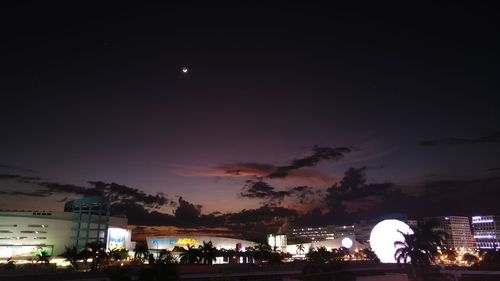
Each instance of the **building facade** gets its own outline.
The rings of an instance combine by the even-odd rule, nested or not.
[[[301,242],[306,243],[314,241],[319,241],[331,239],[334,239],[334,235],[331,227],[327,226],[320,227],[294,227],[289,230],[287,234],[288,239],[292,242],[300,243]]]
[[[52,256],[57,256],[64,252],[66,247],[75,247],[82,249],[89,242],[99,241],[103,243],[109,248],[127,248],[130,244],[130,231],[126,229],[127,219],[109,217],[108,205],[102,198],[86,198],[70,201],[66,203],[64,212],[37,211],[0,211],[0,259],[21,259],[33,257],[42,250],[47,252]]]
[[[253,257],[250,255],[245,255],[246,248],[251,247],[255,247],[257,243],[250,241],[234,238],[221,237],[203,236],[189,236],[170,235],[166,236],[152,236],[146,238],[149,251],[156,256],[163,250],[172,251],[174,256],[179,260],[180,252],[175,251],[182,248],[186,250],[188,246],[196,248],[204,244],[202,242],[212,242],[213,247],[219,250],[224,250],[229,253],[233,253],[239,260],[232,262],[243,263],[253,263]],[[216,257],[215,264],[219,264],[230,263],[231,258],[224,254],[223,251],[219,251],[220,255]]]
[[[473,235],[476,243],[476,247],[480,249],[500,249],[500,216],[487,215],[489,216],[473,216],[472,221]]]
[[[446,246],[452,248],[473,248],[475,247],[470,224],[468,217],[456,216],[444,216],[442,217],[433,217],[423,219],[425,220],[433,220],[438,222],[438,229],[444,231],[447,235],[445,242]]]

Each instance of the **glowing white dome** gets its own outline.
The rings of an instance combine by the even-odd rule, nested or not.
[[[341,241],[342,246],[349,249],[353,246],[353,242],[352,239],[351,239],[347,237],[345,238]]]
[[[379,222],[373,229],[370,236],[370,245],[372,249],[376,254],[382,263],[396,263],[394,255],[398,247],[394,246],[394,242],[399,241],[404,241],[404,238],[402,234],[398,232],[398,230],[406,234],[413,234],[412,229],[408,225],[403,222],[398,220],[391,219]]]

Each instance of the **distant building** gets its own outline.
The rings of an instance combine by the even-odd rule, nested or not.
[[[289,243],[308,243],[318,241],[331,240],[346,236],[353,237],[357,240],[362,243],[366,243],[369,239],[371,231],[375,225],[363,222],[359,224],[345,225],[332,225],[317,227],[294,227],[289,230],[287,234]]]
[[[332,227],[326,226],[320,227],[293,227],[288,231],[287,235],[289,240],[295,242],[299,242],[297,243],[304,242],[321,241],[323,240],[334,239],[334,235],[333,232]]]
[[[349,236],[353,236],[358,242],[365,243],[369,242],[371,232],[374,226],[373,224],[363,222],[358,224],[339,226],[331,226],[332,232],[335,239],[342,237]]]
[[[282,252],[284,252],[286,251],[287,243],[287,236],[285,235],[277,235],[269,234],[267,237],[268,241],[268,245],[274,250],[278,250]]]
[[[307,243],[287,244],[286,252],[295,255],[303,255],[307,253],[311,249],[315,248],[324,247],[331,252],[334,249],[345,248],[349,250],[360,250],[368,247],[368,244],[363,244],[358,242],[353,235],[348,235],[346,236],[340,237],[333,239],[324,240],[318,241],[314,241]]]
[[[445,241],[446,246],[452,248],[474,248],[474,243],[470,225],[468,217],[456,216],[445,216],[441,217],[428,217],[423,220],[435,220],[439,223],[438,228],[448,234]]]
[[[127,218],[110,217],[108,205],[106,201],[100,198],[84,198],[66,202],[64,212],[38,211],[0,211],[0,259],[14,258],[21,259],[33,257],[43,249],[53,256],[57,256],[63,252],[66,247],[75,247],[82,249],[88,242],[99,241],[103,243],[109,248],[126,248],[130,246],[130,232],[127,228]]]
[[[490,216],[472,216],[472,226],[473,230],[474,238],[476,242],[476,247],[480,249],[500,249],[500,216],[488,215]]]
[[[234,238],[206,236],[189,236],[169,235],[167,236],[148,236],[147,241],[148,247],[150,252],[157,256],[163,250],[172,251],[175,258],[180,259],[180,250],[185,250],[189,247],[193,247],[197,248],[203,244],[203,242],[212,242],[213,247],[219,250],[214,264],[224,264],[233,262],[236,263],[253,263],[254,261],[252,252],[247,252],[247,248],[251,247],[255,247],[257,243],[250,241]]]

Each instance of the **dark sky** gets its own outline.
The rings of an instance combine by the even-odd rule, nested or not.
[[[276,190],[288,190],[296,186],[309,186],[321,193],[341,179],[347,169],[365,167],[366,183],[392,183],[406,194],[432,189],[432,184],[445,182],[463,190],[465,195],[483,193],[474,183],[493,180],[492,189],[500,188],[500,69],[499,10],[486,2],[441,1],[437,3],[388,1],[343,1],[339,4],[322,5],[308,1],[259,2],[173,1],[163,4],[87,3],[83,2],[54,7],[43,5],[19,5],[1,8],[0,144],[1,204],[7,208],[30,206],[49,209],[59,208],[61,199],[77,196],[62,192],[36,196],[27,193],[38,190],[40,181],[86,186],[88,181],[115,182],[153,194],[164,192],[175,204],[163,210],[179,205],[178,196],[202,206],[202,212],[236,212],[261,206],[263,197],[247,198],[241,195],[246,180],[259,176]],[[350,148],[338,158],[325,158],[297,169],[281,178],[265,177],[277,167],[291,165],[295,160],[314,155],[314,145],[325,148]],[[314,207],[329,208],[321,199],[307,203],[286,197],[280,206],[306,211]],[[191,71],[186,76],[180,72],[184,65]]]

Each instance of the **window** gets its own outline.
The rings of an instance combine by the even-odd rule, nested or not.
[[[42,240],[46,239],[46,237],[34,237],[35,240]]]
[[[28,227],[37,227],[46,228],[49,226],[47,225],[42,224],[40,225],[28,225]]]
[[[0,227],[17,227],[17,224],[10,225],[6,224],[0,224]]]
[[[12,233],[12,231],[6,230],[0,230],[0,233]]]

